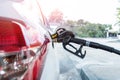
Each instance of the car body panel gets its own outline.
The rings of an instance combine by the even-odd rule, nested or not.
[[[49,38],[46,36],[46,32],[45,28],[48,24],[45,19],[40,8],[39,4],[37,4],[36,0],[30,0],[32,1],[26,0],[4,0],[4,1],[0,3],[0,12],[1,10],[0,17],[0,68],[0,80],[11,80],[15,79],[20,80],[35,80],[40,79],[43,71],[45,61],[47,54],[47,46],[49,42]],[[9,67],[9,71],[8,69]]]

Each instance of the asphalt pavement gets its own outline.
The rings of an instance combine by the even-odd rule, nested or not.
[[[55,48],[53,49],[50,43],[49,45],[48,56],[47,56],[49,60],[46,60],[46,63],[49,64],[46,68],[45,70],[47,71],[44,71],[49,73],[48,76],[45,73],[46,79],[41,79],[44,80],[77,80],[120,80],[119,73],[120,75],[120,56],[113,53],[108,52],[103,50],[90,48],[88,47],[83,47],[83,53],[86,49],[86,57],[83,59],[80,58],[67,51],[64,49],[63,48],[61,43],[55,43]],[[95,42],[109,46],[113,47],[120,50],[120,40],[111,38],[83,38],[86,40]],[[77,47],[79,47],[79,45],[72,44],[75,45]],[[50,74],[52,71],[53,73],[51,75],[53,76],[50,76]],[[54,66],[49,66],[52,65],[53,65],[54,63]],[[71,48],[70,50],[72,50]],[[48,77],[50,78],[47,78]]]

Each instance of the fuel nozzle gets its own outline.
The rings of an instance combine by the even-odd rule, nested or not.
[[[69,31],[64,28],[59,28],[55,33],[51,35],[51,37],[54,43],[55,42],[63,42],[64,39],[69,36],[70,37],[74,37],[74,34],[70,31]]]

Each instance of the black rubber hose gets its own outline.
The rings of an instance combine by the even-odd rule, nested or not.
[[[73,38],[71,38],[70,41],[71,42],[78,44],[80,44],[84,46],[88,46],[94,48],[105,50],[111,52],[115,53],[119,55],[120,55],[120,51],[112,47],[111,47],[101,44],[94,42],[87,41],[83,39]]]

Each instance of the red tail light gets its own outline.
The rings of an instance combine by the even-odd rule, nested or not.
[[[19,25],[15,23],[13,22],[15,21],[5,18],[0,18],[0,50],[5,51],[15,51],[20,49],[20,48],[25,46],[26,44],[24,39],[23,34]]]
[[[42,68],[41,63],[43,66],[43,61],[45,57],[46,47],[47,49],[46,45],[49,41],[50,40],[45,39],[46,41],[42,44],[40,41],[42,40],[39,40],[40,36],[34,28],[28,28],[21,22],[17,20],[6,18],[0,17],[0,80],[18,80],[25,79],[25,80],[29,78],[31,80],[30,76],[32,76],[33,79],[38,77],[39,73],[39,69]],[[45,47],[41,46],[44,45]],[[32,72],[33,74],[30,73]],[[24,34],[23,32],[24,30]],[[31,63],[31,67],[30,65]]]

